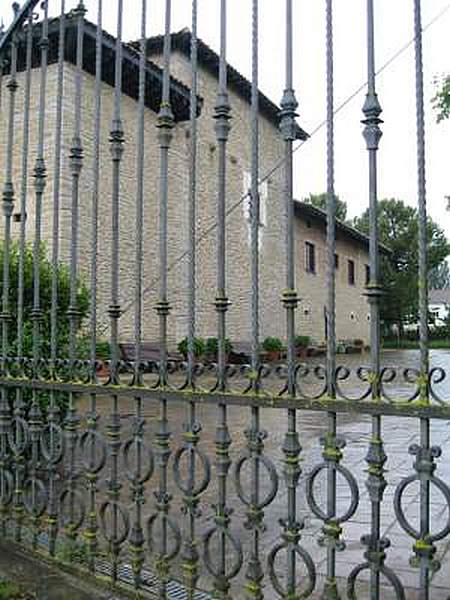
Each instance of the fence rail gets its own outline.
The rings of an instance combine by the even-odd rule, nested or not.
[[[370,313],[370,355],[365,366],[341,363],[336,356],[336,215],[334,177],[334,81],[333,14],[338,4],[325,0],[327,111],[326,356],[324,363],[297,360],[295,344],[297,316],[295,206],[293,194],[293,144],[307,137],[296,123],[298,105],[293,87],[295,20],[292,0],[285,0],[285,84],[279,116],[278,159],[284,227],[277,232],[285,264],[276,265],[286,279],[278,290],[280,310],[273,308],[272,320],[285,323],[286,361],[265,365],[260,352],[263,306],[262,273],[267,256],[261,250],[263,212],[261,179],[263,125],[260,107],[269,115],[273,105],[258,92],[260,3],[251,0],[252,79],[250,84],[227,66],[227,1],[219,0],[220,50],[217,57],[197,39],[198,0],[193,0],[188,78],[178,82],[172,74],[171,0],[165,0],[165,30],[161,54],[148,61],[147,1],[140,0],[140,41],[124,45],[124,2],[118,0],[114,39],[101,28],[105,8],[99,0],[95,26],[87,20],[85,3],[26,1],[0,42],[2,102],[1,106],[3,206],[2,350],[0,380],[0,531],[18,542],[46,548],[50,556],[76,564],[158,598],[307,598],[406,598],[414,587],[422,600],[434,599],[433,577],[439,566],[438,551],[450,535],[450,484],[440,448],[432,445],[432,420],[450,420],[450,393],[446,369],[430,365],[428,345],[427,252],[421,2],[413,0],[405,12],[415,25],[419,239],[420,364],[391,367],[382,363],[380,335],[381,288],[377,212],[377,155],[382,133],[381,106],[376,92],[374,2],[367,0],[367,48],[368,82],[362,122],[369,160],[370,276],[366,291]],[[234,107],[231,94],[238,84],[246,88],[249,186],[241,201],[248,202],[250,225],[248,276],[249,365],[229,364],[227,353],[231,281],[228,266],[242,250],[230,245],[229,205],[236,200],[230,149]],[[195,337],[206,313],[201,298],[206,283],[199,276],[201,196],[212,200],[208,182],[215,176],[213,236],[208,258],[217,288],[210,299],[216,311],[217,357],[205,365],[196,358]],[[413,458],[407,470],[387,474],[388,457],[383,432],[396,416],[399,436],[405,419],[418,419],[417,437],[408,449]],[[404,582],[390,555],[390,542],[382,527],[389,502],[400,530],[410,538],[417,583]],[[364,487],[345,459],[352,451],[338,430],[355,415],[370,416]],[[364,502],[369,518],[357,561],[350,571],[343,569],[345,531]],[[187,360],[172,360],[173,305],[186,317]],[[308,411],[316,412],[322,422],[321,455],[311,443],[302,449]],[[207,53],[207,72],[217,78],[214,103],[206,95],[200,75],[199,51]],[[149,246],[156,248],[152,274],[159,289],[149,310],[145,277]],[[201,112],[209,101],[216,141],[202,145]],[[187,267],[171,279],[171,247],[181,241]],[[142,354],[148,325],[158,340],[158,359],[145,361]],[[98,346],[101,328],[109,329],[110,358],[100,360]],[[120,359],[122,336],[134,336],[134,360]],[[308,543],[310,519],[319,525],[320,549]],[[433,489],[441,494],[443,508],[434,531]],[[404,505],[415,489],[417,498],[418,526]],[[124,306],[133,308],[132,333],[123,333]],[[90,285],[86,310],[81,279],[88,272]],[[105,238],[109,244],[108,266],[101,262]],[[80,340],[88,338],[87,358],[80,350]],[[147,112],[157,112],[149,132]],[[175,219],[174,202],[185,207]],[[152,231],[145,225],[148,211],[151,215]],[[18,268],[12,271],[16,247]],[[205,155],[215,174],[207,170]]]

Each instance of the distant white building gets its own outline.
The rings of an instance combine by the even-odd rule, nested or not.
[[[450,287],[445,289],[434,289],[429,291],[429,310],[430,318],[436,326],[443,325],[449,317],[450,309]]]

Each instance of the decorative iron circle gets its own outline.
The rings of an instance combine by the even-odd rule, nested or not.
[[[41,431],[40,437],[41,445],[41,451],[46,461],[52,464],[56,464],[60,462],[64,456],[65,446],[65,440],[64,433],[61,426],[50,422],[45,425]]]
[[[247,506],[252,505],[259,509],[262,509],[269,505],[274,499],[278,491],[278,483],[279,485],[278,475],[275,467],[268,457],[263,454],[252,457],[248,454],[244,454],[236,461],[234,471],[234,480],[237,493],[241,501]],[[255,461],[258,465],[262,464],[265,468],[269,477],[270,483],[270,487],[265,497],[256,504],[253,503],[251,497],[246,497],[241,480],[241,475],[242,469],[245,463],[250,460]]]
[[[358,576],[365,570],[371,569],[371,565],[368,561],[357,566],[351,571],[347,580],[347,596],[349,600],[360,600],[355,593],[355,588]],[[397,575],[389,568],[383,565],[377,570],[390,582],[398,600],[405,600],[405,594],[403,586]]]
[[[175,482],[179,489],[186,494],[197,496],[207,489],[211,478],[211,466],[208,457],[197,447],[184,445],[175,452],[173,460],[173,473]],[[200,461],[202,472],[202,478],[198,484],[189,485],[189,482],[183,481],[180,471],[180,463],[183,456],[187,452],[192,452],[191,456],[195,459],[196,456]]]
[[[289,551],[287,542],[281,542],[273,548],[269,554],[267,559],[269,576],[274,589],[281,598],[288,598],[288,592],[280,581],[275,571],[275,561],[278,554],[283,550]],[[316,572],[313,560],[311,558],[308,552],[298,544],[296,544],[293,549],[295,553],[303,562],[305,564],[308,576],[308,584],[305,591],[295,597],[302,598],[306,598],[310,596],[314,590],[316,581]]]
[[[90,429],[83,432],[79,441],[82,457],[84,467],[92,474],[97,474],[102,470],[106,462],[107,454],[107,450],[105,441],[102,435],[96,430]]]
[[[382,396],[391,403],[399,400],[398,397],[392,396],[386,388],[385,384],[391,383],[398,377],[398,369],[393,367],[383,367],[380,372],[380,391]],[[420,377],[420,373],[417,369],[411,368],[403,369],[403,376],[405,383],[412,384],[415,386],[412,392],[403,399],[404,402],[410,402],[416,399],[420,393],[420,387],[418,383]]]
[[[62,519],[65,524],[70,524],[70,528],[74,531],[78,530],[81,526],[83,524],[86,512],[86,508],[83,496],[78,490],[70,489],[69,488],[62,491],[60,495],[60,514]],[[79,515],[76,515],[77,511]]]
[[[447,375],[445,371],[442,367],[435,367],[430,370],[429,375],[429,388],[431,397],[437,402],[442,405],[446,404],[445,400],[435,391],[434,385],[437,385],[441,383],[446,379]]]
[[[294,372],[296,387],[300,396],[308,400],[315,400],[320,398],[327,392],[326,368],[322,365],[317,365],[312,368],[300,363],[295,369]],[[306,378],[309,374],[313,374],[317,382],[322,382],[321,386],[315,394],[307,394],[302,387],[301,380]]]
[[[204,536],[204,549],[203,556],[206,567],[210,573],[217,578],[220,577],[224,577],[229,580],[235,577],[239,572],[243,563],[243,554],[240,541],[234,537],[228,529],[224,527],[212,527]],[[229,569],[224,572],[215,567],[212,559],[210,546],[212,538],[216,534],[225,536],[226,540],[230,543],[233,550],[232,555],[232,561]]]
[[[353,516],[357,509],[359,502],[359,489],[356,480],[350,471],[342,465],[336,464],[331,465],[323,462],[312,469],[306,480],[306,495],[308,504],[312,512],[321,520],[326,521],[329,517],[320,507],[315,499],[314,486],[315,480],[322,471],[331,468],[342,475],[350,488],[351,496],[350,504],[346,512],[333,518],[338,525],[347,521]]]
[[[143,484],[151,478],[154,470],[154,456],[150,447],[148,447],[144,440],[133,437],[126,442],[123,447],[123,454],[126,477],[132,482],[139,484]],[[130,463],[130,458],[129,456],[134,446],[138,452],[145,460],[146,464],[143,469],[136,466],[132,470]]]
[[[12,501],[14,490],[14,479],[12,473],[8,469],[2,468],[0,470],[0,505],[4,507],[9,505]]]
[[[180,551],[182,539],[181,537],[181,533],[177,524],[167,515],[163,513],[155,513],[150,516],[147,522],[147,540],[148,550],[151,555],[154,551],[153,532],[157,519],[163,519],[173,534],[173,545],[171,550],[166,551],[165,555],[169,561],[176,557]]]
[[[30,437],[29,434],[29,428],[28,424],[24,418],[16,416],[11,419],[11,424],[8,430],[8,442],[12,451],[15,456],[21,456],[26,450],[28,446]]]
[[[341,386],[341,382],[345,381],[350,378],[352,373],[351,369],[344,365],[339,365],[336,369],[335,385],[338,396],[343,398],[351,402],[360,402],[369,397],[372,391],[372,387],[369,380],[371,371],[366,367],[359,367],[356,371],[357,378],[364,383],[368,384],[365,390],[364,390],[358,395],[354,396],[350,396],[344,392]]]
[[[421,535],[419,531],[413,527],[404,514],[402,503],[402,497],[407,487],[415,481],[420,481],[420,474],[413,474],[400,482],[396,489],[393,502],[394,504],[394,511],[401,526],[409,535],[415,539],[420,539]],[[450,490],[446,484],[440,479],[432,475],[429,478],[429,482],[435,485],[442,493],[447,503],[448,513],[446,525],[439,532],[428,535],[428,540],[430,544],[445,538],[450,532]]]
[[[99,521],[101,530],[103,535],[108,542],[119,545],[123,543],[128,536],[130,528],[130,521],[128,511],[118,502],[107,500],[101,506],[99,512]],[[107,527],[106,518],[108,509],[113,511],[113,517],[117,522],[117,518],[120,516],[122,528],[120,535],[117,534],[118,527],[114,527],[115,531],[111,527]]]
[[[23,489],[23,503],[28,513],[38,518],[38,517],[42,516],[46,509],[48,498],[45,484],[39,479],[35,477],[32,477],[24,482]]]

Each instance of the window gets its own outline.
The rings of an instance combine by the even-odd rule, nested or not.
[[[338,254],[336,254],[334,255],[335,269],[338,269],[339,267],[339,258]]]
[[[353,260],[349,259],[348,262],[348,281],[349,285],[355,285],[355,264]]]
[[[247,171],[244,171],[243,178],[243,193],[245,196],[242,206],[243,206],[244,217],[247,224],[248,236],[248,243],[251,245],[252,202],[250,193],[251,189],[251,173]],[[259,185],[259,243],[261,248],[263,229],[267,224],[267,208],[268,186],[267,180]]]
[[[369,285],[370,281],[370,266],[366,264],[365,267],[365,284],[366,286]]]
[[[315,249],[315,245],[309,242],[305,242],[305,267],[307,272],[312,273],[316,272]]]

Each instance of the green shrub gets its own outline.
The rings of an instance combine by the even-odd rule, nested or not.
[[[308,336],[297,335],[294,340],[294,344],[296,348],[307,348],[310,344],[310,337]]]
[[[205,342],[202,338],[194,337],[193,340],[193,346],[194,356],[198,358],[204,354],[205,350]],[[179,342],[177,346],[178,350],[184,357],[188,357],[188,338],[186,337]]]
[[[105,340],[101,340],[96,342],[96,357],[100,360],[109,360],[111,355],[110,348],[110,343]]]
[[[40,248],[39,264],[40,282],[40,305],[43,316],[40,326],[40,354],[42,358],[51,358],[51,316],[52,280],[53,270],[51,262],[47,256],[46,247],[43,243]],[[22,347],[22,356],[31,357],[33,353],[33,332],[34,324],[31,317],[34,303],[34,272],[33,249],[32,244],[26,244],[24,251],[24,281]],[[68,357],[69,345],[69,319],[67,313],[70,302],[70,269],[65,263],[59,263],[57,267],[57,282],[58,292],[57,315],[57,357],[62,358]],[[12,318],[8,331],[8,355],[14,357],[18,355],[17,321],[18,299],[19,255],[19,242],[13,241],[10,246],[9,275],[10,279],[9,296],[9,308]],[[87,287],[80,278],[77,282],[76,304],[80,318],[77,326],[81,327],[82,323],[89,311],[90,295]],[[66,394],[55,391],[54,398],[61,410],[61,416],[64,417],[66,405]],[[45,411],[50,401],[50,393],[42,391],[37,393],[41,408]],[[0,298],[3,294],[3,264],[4,244],[0,241]],[[80,338],[77,342],[77,351],[83,355],[86,351],[86,344],[84,338]],[[31,402],[32,394],[31,390],[24,389],[22,398],[27,404]],[[14,400],[15,393],[12,389],[11,400]]]
[[[46,245],[42,244],[40,250],[40,305],[43,312],[43,319],[40,326],[41,342],[41,357],[46,358],[50,357],[51,309],[52,285],[52,265],[47,256]],[[70,271],[68,265],[59,262],[57,270],[58,299],[57,308],[57,344],[59,357],[67,357],[69,344],[69,320],[67,313],[70,302]],[[23,356],[32,356],[33,348],[33,323],[31,315],[33,309],[34,281],[33,248],[31,244],[26,244],[24,256],[23,339]],[[10,268],[9,309],[12,316],[12,320],[8,330],[9,336],[9,356],[17,356],[17,327],[12,324],[17,324],[19,259],[19,246],[18,242],[12,242],[10,248]],[[77,290],[76,303],[80,318],[79,327],[89,312],[90,297],[89,290],[80,278],[77,282]],[[0,297],[3,293],[3,242],[0,242]]]
[[[212,356],[216,356],[218,352],[218,337],[210,337],[206,339],[205,348],[205,354]],[[232,353],[233,348],[232,344],[227,337],[225,340],[225,351],[228,355],[231,351]]]
[[[269,336],[264,339],[262,346],[265,351],[273,352],[277,351],[281,352],[283,349],[283,344],[281,340],[277,337],[271,337]]]
[[[0,581],[0,600],[13,600],[15,599],[20,600],[24,600],[28,599],[31,600],[32,596],[27,594],[24,589],[15,583],[10,581]]]

